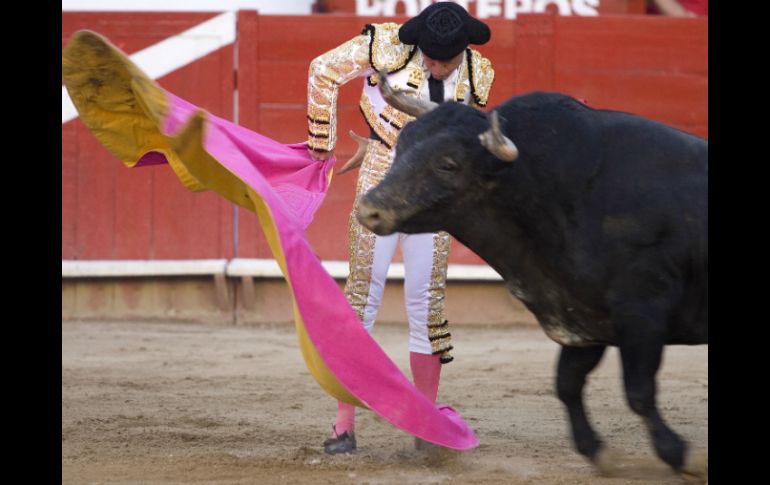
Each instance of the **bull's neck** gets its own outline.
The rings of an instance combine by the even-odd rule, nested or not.
[[[524,166],[517,170],[504,171],[494,178],[494,185],[488,185],[479,191],[484,195],[466,207],[471,207],[466,214],[452,219],[457,226],[450,233],[476,253],[509,282],[524,281],[542,281],[553,278],[567,262],[562,259],[565,233],[567,223],[558,203],[559,194],[553,194],[548,174],[535,169],[540,168]]]
[[[463,217],[456,218],[458,224],[449,230],[452,235],[483,259],[507,281],[521,280],[531,272],[537,271],[532,263],[539,259],[540,251],[532,242],[533,239],[520,224],[520,218],[516,216],[516,210],[505,206],[497,206],[492,202],[487,202],[474,207],[473,211]]]

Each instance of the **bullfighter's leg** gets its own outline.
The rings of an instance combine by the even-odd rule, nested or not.
[[[380,303],[388,268],[398,241],[398,236],[377,237],[374,233],[363,227],[357,220],[354,207],[349,219],[349,273],[344,292],[348,300],[367,330],[371,330]],[[370,139],[360,170],[356,190],[357,197],[361,197],[384,178],[392,160],[392,151],[382,144]]]
[[[589,423],[584,406],[583,393],[587,375],[597,366],[605,352],[606,346],[576,347],[563,346],[558,363],[557,378],[557,395],[566,407],[569,416],[574,443],[578,452],[595,463],[603,445]]]
[[[642,416],[652,438],[655,450],[659,457],[687,479],[703,483],[707,481],[708,470],[707,459],[703,452],[688,450],[688,444],[668,426],[657,409],[656,398],[656,375],[661,362],[665,338],[664,331],[655,332],[654,329],[663,327],[650,316],[635,314],[627,314],[619,318],[615,317],[615,327],[618,335],[626,397],[630,407],[637,414]]]
[[[345,295],[366,330],[371,333],[380,306],[389,265],[398,242],[398,236],[394,235],[383,237],[378,236],[360,225],[352,210],[349,220],[349,274],[345,287]],[[381,181],[388,169],[392,160],[392,153],[383,144],[370,140],[359,173],[356,192],[359,197]],[[324,451],[329,454],[345,453],[356,449],[355,433],[355,406],[339,400],[337,414],[331,437],[324,442]]]
[[[440,379],[442,362],[449,362],[442,358],[449,356],[451,338],[444,315],[444,305],[450,236],[446,233],[399,234],[405,267],[405,278],[404,287],[406,308],[410,331],[409,343],[410,365],[415,386],[432,402],[436,401]],[[437,446],[416,437],[415,446],[418,450],[435,451]]]
[[[404,259],[405,271],[404,289],[406,309],[410,328],[409,351],[438,356],[450,346],[451,337],[438,338],[446,332],[439,331],[445,327],[448,331],[448,325],[445,321],[444,310],[450,236],[445,232],[437,233],[399,234]]]

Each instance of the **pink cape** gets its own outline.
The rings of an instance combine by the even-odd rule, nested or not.
[[[477,438],[459,414],[447,405],[434,405],[417,390],[365,330],[334,279],[327,273],[306,239],[304,231],[324,198],[335,159],[319,163],[310,158],[305,144],[285,145],[208,113],[160,88],[103,37],[87,30],[74,34],[63,55],[63,78],[72,99],[86,125],[98,139],[129,167],[169,163],[185,186],[193,190],[213,190],[235,203],[257,213],[273,252],[291,289],[295,305],[295,323],[301,350],[311,374],[330,395],[354,404],[367,407],[398,428],[432,443],[459,450],[474,448],[478,443]],[[94,90],[96,76],[103,81],[98,90]]]

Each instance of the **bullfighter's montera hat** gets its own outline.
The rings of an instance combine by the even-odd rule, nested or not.
[[[417,45],[424,54],[433,59],[440,60],[450,60],[461,52],[470,44],[483,44],[489,41],[491,34],[489,27],[484,23],[473,17],[460,5],[450,2],[439,2],[431,5],[424,10],[420,14],[404,23],[399,30],[399,38],[402,43],[412,45]]]

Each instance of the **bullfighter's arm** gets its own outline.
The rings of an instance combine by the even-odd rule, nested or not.
[[[308,145],[310,149],[317,151],[330,151],[335,148],[337,139],[337,103],[339,87],[352,79],[373,72],[369,60],[369,53],[370,35],[359,35],[334,49],[314,59],[311,63],[309,69],[308,94],[308,128],[309,134]]]

